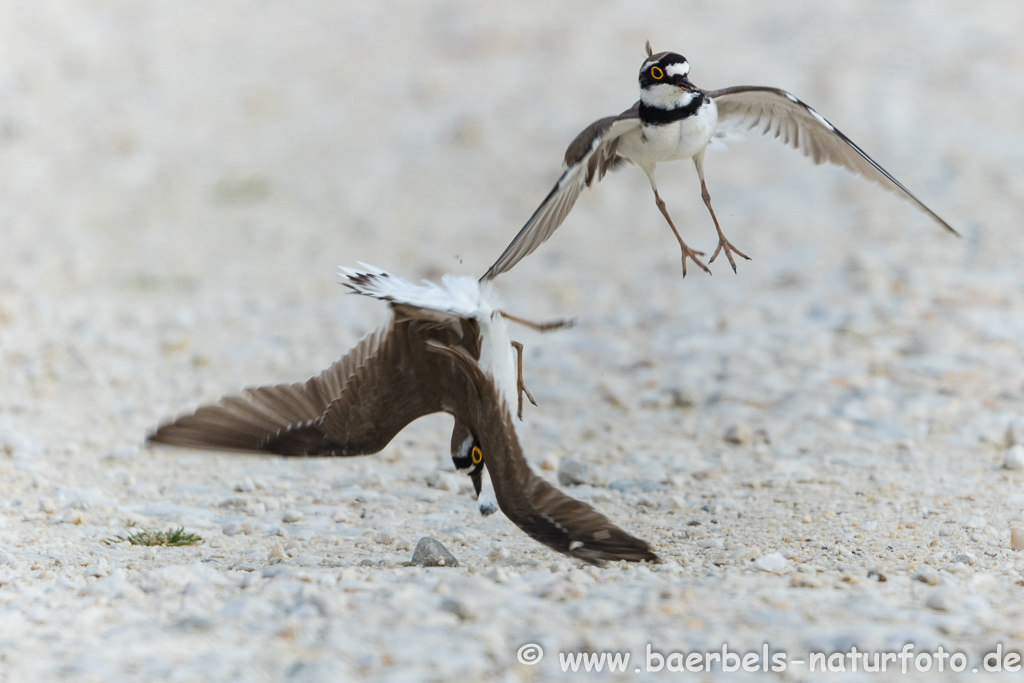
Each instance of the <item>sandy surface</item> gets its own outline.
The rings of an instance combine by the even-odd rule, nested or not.
[[[1005,468],[1007,426],[1024,414],[1024,251],[1019,214],[1024,191],[1023,5],[1001,1],[509,3],[502,10],[475,2],[62,2],[0,3],[0,680],[511,680],[560,678],[558,652],[615,651],[634,655],[623,680],[636,680],[648,643],[662,653],[714,650],[784,652],[789,663],[819,651],[963,651],[972,670],[988,650],[1024,648],[1024,556],[1010,547],[1011,528],[1024,525],[1024,470]],[[655,546],[665,565],[586,568],[536,545],[499,514],[484,520],[447,458],[448,416],[414,423],[379,456],[346,460],[285,460],[146,448],[142,438],[161,420],[249,384],[301,379],[325,367],[386,317],[384,305],[343,294],[335,270],[362,260],[411,278],[483,272],[555,181],[564,145],[588,122],[631,105],[645,38],[690,58],[694,82],[708,89],[749,82],[785,87],[809,101],[965,234],[955,240],[906,204],[839,170],[818,168],[772,141],[744,142],[706,160],[707,179],[726,233],[755,260],[680,279],[678,253],[640,172],[627,168],[585,195],[556,237],[497,283],[511,312],[536,319],[576,315],[578,327],[549,335],[514,331],[527,347],[527,382],[541,406],[527,411],[519,433],[534,467],[553,480],[568,458],[582,463],[587,483],[570,489]],[[691,167],[659,168],[662,194],[691,244],[710,250],[715,238]],[[193,548],[141,548],[105,542],[130,524],[161,529],[182,525],[206,540]],[[456,569],[406,567],[418,538],[440,539],[462,562]],[[535,666],[517,663],[517,649],[539,643],[548,654]],[[794,662],[780,677],[798,681],[810,675]],[[847,671],[844,680],[894,678]],[[288,559],[268,559],[276,543]]]

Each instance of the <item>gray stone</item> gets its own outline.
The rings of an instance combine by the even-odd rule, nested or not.
[[[449,552],[445,546],[435,539],[428,537],[422,537],[418,542],[414,550],[411,562],[412,565],[428,567],[455,567],[459,566],[458,560]]]

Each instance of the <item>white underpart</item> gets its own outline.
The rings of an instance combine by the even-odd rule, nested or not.
[[[665,72],[670,76],[674,76],[678,75],[685,76],[689,73],[689,66],[688,62],[683,62],[681,63],[675,63],[665,67]]]
[[[478,509],[483,516],[488,516],[496,512],[500,509],[497,503],[492,482],[486,467],[481,473],[481,491],[477,499]]]
[[[718,118],[717,107],[710,98],[706,98],[704,103],[693,115],[669,124],[643,127],[625,134],[620,138],[617,149],[618,153],[641,167],[650,175],[657,163],[668,161],[692,158],[705,149],[716,129]]]
[[[640,96],[641,102],[646,105],[663,109],[672,109],[687,106],[696,97],[697,93],[669,83],[660,83],[653,86],[641,89]]]
[[[508,321],[499,314],[479,320],[481,335],[481,349],[480,366],[484,373],[493,378],[501,398],[510,412],[518,396],[517,374],[514,354],[508,334]]]

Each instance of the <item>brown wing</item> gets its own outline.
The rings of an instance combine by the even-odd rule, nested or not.
[[[426,344],[428,340],[448,346],[469,343],[479,356],[477,322],[463,319],[460,333],[446,325],[420,319],[406,319],[395,323],[391,333],[382,342],[373,362],[361,364],[345,383],[344,390],[327,406],[319,425],[332,443],[343,444],[345,452],[332,453],[339,456],[377,452],[387,445],[396,434],[412,421],[424,415],[447,410],[447,394],[467,390],[468,381],[455,370],[452,360],[427,352]]]
[[[431,372],[445,372],[444,363],[452,363],[422,350],[426,338],[457,344],[459,335],[452,328],[418,320],[403,319],[386,325],[364,338],[351,352],[317,376],[301,383],[251,388],[164,425],[149,437],[149,441],[187,447],[297,455],[347,456],[379,452],[408,423],[424,415],[442,410],[441,396],[430,376]]]
[[[481,279],[490,279],[510,269],[523,258],[538,248],[562,223],[573,206],[583,188],[591,185],[595,178],[599,180],[609,171],[625,160],[616,153],[619,138],[624,134],[639,127],[638,102],[630,109],[617,116],[603,118],[591,124],[574,139],[567,150],[564,162],[565,168],[559,180],[514,239]]]
[[[717,104],[720,126],[734,125],[750,129],[758,129],[762,135],[770,135],[799,150],[818,164],[827,162],[841,166],[870,180],[911,202],[952,233],[960,234],[914,195],[846,136],[810,106],[784,90],[757,86],[736,86],[706,93]]]
[[[285,455],[323,455],[340,445],[329,441],[319,422],[328,405],[343,392],[345,383],[362,366],[374,362],[392,327],[388,323],[362,339],[353,350],[318,375],[299,383],[247,388],[237,395],[224,397],[215,404],[201,407],[192,414],[183,416],[160,427],[148,437],[148,441],[186,447],[274,453]]]
[[[617,526],[590,505],[566,495],[536,475],[530,468],[524,457],[515,433],[511,412],[499,396],[496,387],[467,353],[457,348],[441,348],[432,344],[431,351],[456,359],[474,387],[459,395],[453,409],[456,418],[468,425],[478,437],[499,507],[511,521],[534,539],[561,553],[595,564],[617,560],[658,562],[659,558],[646,542],[631,535]]]

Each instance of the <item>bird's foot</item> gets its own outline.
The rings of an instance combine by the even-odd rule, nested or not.
[[[545,332],[565,328],[573,327],[576,323],[576,319],[561,319],[552,321],[540,322],[536,322],[513,315],[503,310],[497,310],[491,315],[500,315],[510,321],[518,323],[539,332]]]
[[[709,274],[711,274],[710,269],[698,257],[707,255],[704,252],[693,250],[683,243],[680,242],[682,253],[682,273],[684,278],[687,273],[687,258],[691,259],[696,265]]]
[[[724,252],[735,274],[737,270],[735,261],[732,255],[733,253],[747,260],[752,260],[746,255],[731,244],[727,238],[719,231],[719,243],[713,255],[709,261],[712,264],[720,252]]]
[[[537,406],[536,401],[525,385],[522,372],[522,362],[523,346],[521,342],[512,341],[511,345],[515,348],[517,356],[517,386],[518,404],[517,417],[522,421],[523,397],[524,393],[533,406]]]

